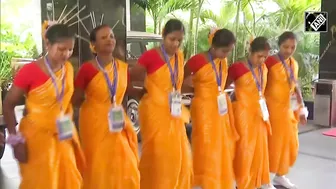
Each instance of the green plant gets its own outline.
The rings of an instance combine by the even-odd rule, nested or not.
[[[1,50],[0,53],[0,84],[2,89],[6,90],[9,86],[12,81],[15,72],[11,66],[11,62],[12,58],[34,58],[38,56],[38,53],[36,45],[31,33],[24,31],[21,33],[26,35],[19,35],[15,33],[13,29],[11,24],[7,23],[1,23],[0,28],[1,26],[1,41],[0,46]]]
[[[177,10],[187,10],[194,7],[193,1],[189,0],[185,1],[175,0],[134,0],[133,3],[135,5],[142,8],[144,10],[152,17],[154,24],[153,29],[154,27],[154,33],[159,34],[161,33],[162,25],[163,22],[166,16],[171,13]]]
[[[37,48],[36,43],[31,33],[24,31],[21,33],[26,33],[26,35],[19,35],[15,33],[11,25],[6,23],[2,23],[0,24],[1,30],[1,50],[15,54],[15,56],[23,58],[31,58],[36,57],[38,56],[38,52]]]
[[[0,84],[2,89],[7,89],[10,82],[11,82],[12,78],[12,73],[13,73],[11,65],[11,61],[12,57],[14,57],[15,54],[10,52],[2,51],[0,51]]]

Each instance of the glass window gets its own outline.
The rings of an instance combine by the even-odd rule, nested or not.
[[[146,50],[149,50],[160,45],[161,41],[159,40],[155,41],[145,41],[144,44],[146,48]]]
[[[128,42],[127,45],[127,58],[137,58],[141,56],[142,52],[141,43],[139,42]]]

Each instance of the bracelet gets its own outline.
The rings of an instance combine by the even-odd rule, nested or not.
[[[309,114],[309,112],[307,108],[308,107],[304,107],[300,109],[300,113],[299,113],[301,117],[302,115],[305,116],[307,118]]]
[[[16,135],[9,135],[6,142],[10,145],[13,146],[18,145],[16,144],[21,144],[25,143],[25,139],[22,135],[21,133],[17,133]]]

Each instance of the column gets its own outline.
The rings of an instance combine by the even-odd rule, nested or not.
[[[333,25],[336,25],[336,1],[334,0],[322,0],[321,5],[321,10],[324,11],[328,12],[328,29],[329,31],[326,33],[321,33],[320,36],[320,55],[324,52],[328,45],[328,44],[332,39],[332,33],[330,29]],[[321,60],[319,66],[319,78],[322,79],[336,79],[336,43],[334,42],[330,47],[328,51],[326,51],[325,55]]]

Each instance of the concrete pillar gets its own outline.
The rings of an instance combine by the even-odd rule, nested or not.
[[[130,31],[131,29],[131,11],[130,0],[126,0],[126,29],[127,27],[126,31]]]
[[[328,32],[326,33],[321,33],[320,36],[320,55],[324,52],[328,45],[328,44],[332,39],[332,33],[329,29],[334,25],[336,25],[336,1],[334,0],[322,0],[321,3],[321,10],[324,11],[328,12]],[[330,47],[328,51],[326,52],[324,57],[321,60],[319,66],[319,78],[322,79],[336,79],[336,43],[334,42]]]

